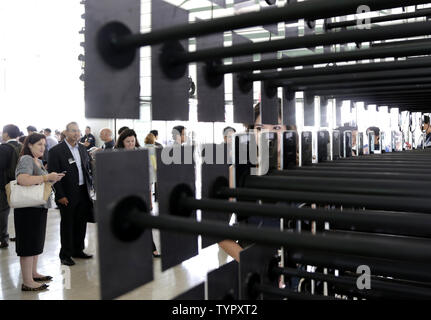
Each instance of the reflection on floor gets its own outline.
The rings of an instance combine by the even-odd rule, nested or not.
[[[94,258],[89,260],[75,259],[76,265],[69,268],[61,265],[58,256],[60,245],[60,215],[58,210],[49,209],[47,229],[44,251],[39,260],[39,270],[41,274],[53,276],[53,280],[49,284],[49,289],[45,291],[36,293],[32,292],[24,292],[20,290],[22,282],[19,260],[15,252],[15,242],[10,242],[9,248],[0,249],[0,300],[80,300],[100,299],[99,284],[99,276],[97,248],[97,228],[95,224],[88,224],[85,244],[87,253],[94,254]],[[216,268],[232,260],[225,253],[218,249],[217,244],[200,251],[199,255],[184,262],[180,265],[161,273],[161,263],[160,258],[154,258],[154,281],[138,288],[119,299],[141,299],[145,300],[158,299],[171,299],[204,280],[207,272]],[[9,236],[15,236],[12,212],[9,217]],[[159,248],[159,240],[158,231],[154,231],[154,238],[157,248]]]

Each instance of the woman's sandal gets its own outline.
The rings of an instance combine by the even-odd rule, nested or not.
[[[48,288],[48,285],[46,284],[42,284],[41,286],[34,288],[29,287],[23,284],[22,283],[22,287],[21,290],[24,291],[40,291],[44,290]]]
[[[49,276],[45,276],[43,277],[37,277],[32,279],[37,282],[42,282],[51,281],[53,277]]]

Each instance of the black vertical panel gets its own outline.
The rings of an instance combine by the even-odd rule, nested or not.
[[[309,21],[305,20],[304,23],[304,35],[306,36],[315,34],[315,21]],[[308,49],[314,52],[316,48],[317,47],[308,47]]]
[[[315,124],[315,114],[314,116],[315,108],[315,96],[312,94],[306,91],[304,91],[304,125],[307,126],[314,126]]]
[[[264,25],[263,28],[273,34],[278,35],[278,23],[274,23],[276,24],[266,25]],[[266,2],[262,2],[262,1],[260,2],[261,6],[261,10],[264,10],[276,7],[277,5],[276,1],[275,0],[273,4],[269,4]]]
[[[197,64],[197,96],[198,102],[197,106],[198,120],[200,122],[224,122],[225,120],[224,83],[224,76],[218,76],[220,79],[209,78],[207,71],[207,64],[216,63],[208,61],[209,62],[201,62]],[[197,51],[209,48],[219,47],[223,47],[224,38],[222,33],[202,37],[198,37],[196,40],[196,49]],[[223,63],[220,60],[219,63]]]
[[[346,51],[348,47],[347,44],[341,44],[340,47],[340,51]],[[341,16],[340,18],[340,22],[346,21],[347,19],[347,17],[345,16]],[[339,28],[339,31],[344,31],[348,29],[345,27],[341,27],[343,28]]]
[[[283,88],[282,93],[282,124],[287,125],[296,125],[296,105],[295,92],[290,90],[286,88]],[[285,38],[294,37],[298,37],[299,32],[298,30],[298,26],[287,26],[286,24],[285,31]],[[297,0],[288,0],[286,5],[297,3]],[[292,67],[290,68],[285,68],[282,70],[293,70],[296,68]]]
[[[277,124],[280,122],[278,117],[279,111],[279,105],[277,93],[277,88],[275,87],[269,86],[268,82],[261,81],[261,124]],[[261,56],[261,60],[277,59],[277,52],[273,53],[263,54]]]
[[[295,91],[290,90],[287,88],[283,88],[282,93],[282,124],[288,126],[296,126],[296,106]]]
[[[211,0],[211,2],[212,2],[223,8],[227,7],[226,6],[226,0]]]
[[[246,90],[239,85],[238,78],[239,74],[232,74],[233,82],[233,89],[232,93],[233,99],[233,103],[234,123],[254,124],[253,103],[253,83],[251,82],[249,83],[248,90]],[[239,35],[232,31],[232,46],[243,43],[247,43],[253,42],[248,39]],[[244,56],[242,57],[235,57],[232,59],[232,63],[235,64],[246,62],[253,62],[253,56]]]
[[[113,232],[114,208],[124,199],[136,195],[149,206],[150,200],[150,192],[148,162],[148,150],[142,150],[138,151],[108,151],[97,153],[96,157],[98,165],[96,178],[97,198],[95,209],[97,226],[100,284],[102,299],[113,299],[153,280],[152,242],[151,229],[146,229],[135,241],[122,241]]]
[[[173,80],[167,77],[163,72],[161,68],[159,58],[163,45],[152,45],[151,52],[152,57],[151,61],[152,75],[151,79],[152,85],[152,120],[189,120],[188,90],[189,89],[188,74],[188,68],[187,66],[185,74],[178,79]],[[152,12],[151,17],[152,21],[152,30],[164,28],[179,24],[184,24],[188,23],[188,13],[187,11],[160,0],[152,0]],[[188,40],[179,41],[184,49],[188,52]]]
[[[312,138],[312,132],[310,131],[303,131],[301,134],[301,158],[302,166],[305,166],[312,165],[312,151],[313,147]]]
[[[159,215],[179,214],[176,210],[177,206],[172,207],[171,200],[179,198],[172,193],[178,185],[183,184],[188,186],[192,192],[194,197],[195,191],[195,168],[192,160],[193,156],[193,150],[192,146],[172,146],[156,150],[157,154],[157,197],[159,201]],[[197,235],[190,235],[160,230],[162,262],[162,270],[168,269],[198,254],[198,246]],[[175,159],[175,154],[180,154],[176,163],[169,160]],[[191,214],[190,219],[195,220],[196,216],[194,210]]]
[[[228,187],[229,185],[229,167],[227,154],[228,152],[228,145],[223,143],[224,144],[204,144],[202,151],[201,181],[202,189],[201,194],[201,198],[204,199],[212,198],[216,197],[215,190],[221,185]],[[228,212],[222,213],[203,209],[201,212],[201,221],[217,221],[229,225],[230,213]],[[221,241],[222,239],[202,235],[202,248],[205,248],[213,244]]]
[[[327,114],[328,100],[326,97],[322,96],[320,96],[320,126],[323,127],[327,127],[328,125]]]
[[[115,21],[120,21],[131,30],[132,34],[140,32],[140,0],[125,0],[120,2],[116,0],[107,0],[103,1],[95,0],[87,0],[85,4],[85,40],[84,44],[85,56],[84,86],[85,116],[88,118],[106,118],[110,119],[115,118],[140,119],[139,90],[139,51],[136,50],[131,64],[121,70],[110,66],[101,58],[99,50],[97,48],[98,41],[96,39],[101,27],[110,22]]]
[[[208,292],[208,300],[238,300],[239,296],[239,266],[237,261],[232,261],[224,265],[219,268],[212,271],[207,274]]]
[[[205,298],[205,284],[206,283],[202,282],[201,283],[197,285],[177,296],[172,300],[204,300]]]
[[[255,274],[260,278],[260,283],[273,286],[276,286],[278,281],[278,277],[272,277],[268,271],[271,262],[273,261],[274,257],[277,253],[278,248],[266,246],[255,245],[248,247],[240,252],[239,275],[239,284],[240,300],[253,300],[255,299],[260,300],[265,298],[265,295],[259,294],[258,292],[254,295],[249,288],[250,285],[249,281],[252,281],[254,277],[249,276]],[[267,299],[276,299],[272,296]]]
[[[336,101],[336,125],[337,127],[342,126],[341,119],[341,109],[343,101],[338,99]]]
[[[324,53],[328,53],[332,52],[332,45],[328,45],[324,46]],[[330,23],[332,22],[332,18],[329,18],[325,19],[324,23],[327,24],[325,23]],[[325,33],[331,32],[331,30],[326,30]]]

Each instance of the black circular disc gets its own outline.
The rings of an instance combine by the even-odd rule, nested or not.
[[[305,20],[306,23],[309,29],[314,29],[316,24],[315,20],[307,20],[309,19]]]
[[[253,88],[253,81],[247,80],[247,76],[252,74],[252,72],[243,72],[245,73],[236,74],[239,87],[242,93],[246,94],[250,92]]]
[[[169,213],[170,213],[176,216],[186,217],[190,217],[193,211],[184,207],[181,202],[182,199],[187,198],[194,198],[194,195],[193,191],[188,185],[184,184],[179,184],[181,185],[178,185],[172,190],[171,195],[169,201]]]
[[[216,60],[206,61],[205,64],[205,79],[208,85],[211,87],[215,88],[220,86],[223,82],[224,78],[224,74],[216,73],[215,68],[223,64],[222,60],[218,59]]]
[[[163,44],[160,55],[159,56],[159,60],[160,66],[164,74],[170,79],[175,80],[183,77],[186,73],[188,67],[188,63],[181,63],[175,62],[175,57],[177,53],[182,53],[186,51],[179,41],[171,41]]]
[[[146,203],[140,197],[136,196],[130,196],[121,200],[114,208],[112,213],[111,226],[112,231],[115,236],[122,241],[129,242],[137,240],[145,230],[143,230],[132,223],[130,218],[132,214],[140,213],[144,214],[148,214],[148,209]]]
[[[209,196],[211,197],[209,198],[220,198],[220,196],[218,194],[219,189],[225,187],[229,187],[229,181],[225,177],[221,176],[217,178],[211,187]]]
[[[116,39],[133,34],[127,26],[120,22],[110,22],[102,27],[98,32],[97,37],[97,48],[103,60],[109,65],[114,68],[118,69],[122,69],[127,67],[134,61],[136,54],[136,50],[134,47],[128,48],[120,48],[115,46],[115,39]]]

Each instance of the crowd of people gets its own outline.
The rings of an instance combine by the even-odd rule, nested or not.
[[[60,239],[61,245],[59,256],[61,264],[68,266],[76,265],[74,259],[92,259],[92,255],[85,252],[85,240],[88,222],[95,222],[93,207],[95,199],[92,156],[96,152],[112,149],[137,150],[141,148],[135,131],[127,127],[120,128],[116,143],[111,129],[105,128],[100,131],[100,139],[104,142],[100,148],[95,147],[96,141],[90,127],[86,127],[83,137],[77,122],[70,122],[62,132],[56,130],[54,136],[49,128],[39,131],[33,126],[27,126],[27,136],[14,124],[5,125],[1,134],[0,155],[0,249],[8,249],[10,241],[15,241],[15,250],[20,259],[22,279],[21,291],[41,291],[48,288],[47,282],[52,280],[52,276],[39,274],[37,266],[39,257],[43,252],[45,240],[48,208],[52,207],[53,200],[49,199],[44,205],[34,207],[14,208],[15,237],[9,237],[8,224],[10,209],[7,199],[5,186],[15,179],[20,186],[37,185],[48,182],[52,184],[55,197],[55,206],[60,212]],[[157,130],[153,130],[145,137],[145,148],[150,149],[150,162],[153,166],[151,182],[155,184],[156,168],[154,148],[163,146],[156,142],[158,134]],[[160,257],[153,240],[153,257]]]

